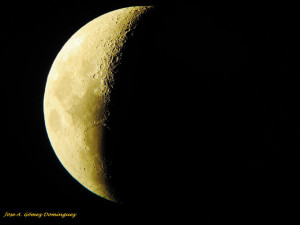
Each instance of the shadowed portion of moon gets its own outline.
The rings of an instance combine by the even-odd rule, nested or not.
[[[237,156],[244,157],[246,148],[252,148],[251,144],[241,147],[243,143],[250,143],[251,135],[245,128],[253,126],[249,105],[250,86],[243,86],[248,78],[241,75],[247,56],[243,49],[239,38],[220,28],[212,21],[205,21],[198,18],[197,9],[187,9],[192,13],[186,13],[184,18],[180,18],[180,10],[166,13],[158,9],[143,18],[142,26],[137,26],[132,37],[126,41],[126,47],[122,51],[122,59],[114,74],[114,84],[109,95],[110,100],[107,109],[106,125],[99,131],[89,136],[89,145],[101,146],[106,172],[109,177],[108,185],[120,201],[126,204],[141,205],[157,202],[168,202],[168,205],[177,202],[183,203],[192,199],[207,204],[206,193],[213,193],[222,185],[224,177],[232,181],[241,175],[236,168],[244,167],[233,159]],[[59,116],[54,110],[51,115],[53,123],[58,123]],[[85,114],[87,106],[77,107],[79,114]],[[70,91],[71,87],[61,87],[61,92]],[[234,187],[222,187],[222,191],[234,190]],[[242,86],[235,86],[237,80]],[[52,126],[59,129],[59,123]],[[63,82],[70,82],[67,77]]]
[[[181,18],[179,13],[175,11],[167,14],[168,19],[163,11],[156,10],[151,16],[146,18],[143,25],[137,28],[134,37],[129,41],[127,50],[123,52],[124,60],[119,70],[114,89],[111,96],[110,115],[104,134],[104,145],[107,150],[106,155],[112,163],[109,168],[114,186],[125,203],[136,205],[145,205],[153,203],[170,205],[177,202],[200,201],[205,205],[205,199],[209,192],[213,192],[223,181],[219,179],[222,173],[229,173],[229,179],[233,179],[237,173],[234,169],[239,164],[233,161],[234,154],[242,155],[239,144],[245,141],[246,133],[238,133],[243,125],[238,122],[244,114],[239,114],[238,110],[243,104],[235,93],[240,87],[235,87],[223,78],[227,76],[229,80],[241,79],[236,72],[242,67],[245,59],[245,54],[239,50],[241,46],[236,37],[219,29],[210,21],[201,21],[200,27],[196,12],[185,18]],[[240,90],[243,96],[247,90]]]

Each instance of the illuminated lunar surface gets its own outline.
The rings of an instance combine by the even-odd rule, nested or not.
[[[109,200],[115,201],[119,201],[109,183],[110,175],[107,170],[107,162],[104,157],[103,134],[109,114],[108,105],[113,88],[114,82],[114,74],[122,60],[122,51],[126,42],[139,22],[140,18],[152,7],[137,6],[120,9],[103,15],[93,20],[84,26],[73,35],[63,47],[57,56],[51,68],[47,81],[44,98],[44,116],[48,135],[52,146],[59,160],[69,173],[79,182],[88,189],[94,193]]]

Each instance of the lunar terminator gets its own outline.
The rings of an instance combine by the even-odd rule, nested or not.
[[[138,6],[119,9],[103,15],[91,21],[76,32],[67,42],[58,54],[52,66],[47,79],[44,98],[44,116],[47,132],[52,146],[58,158],[67,171],[81,184],[92,192],[100,196],[109,200],[118,202],[119,200],[116,194],[110,184],[110,175],[106,168],[108,163],[103,154],[105,150],[103,144],[103,129],[106,125],[109,114],[108,105],[110,101],[110,97],[114,85],[115,73],[122,59],[122,51],[126,42],[138,24],[141,17],[153,7],[147,6]]]

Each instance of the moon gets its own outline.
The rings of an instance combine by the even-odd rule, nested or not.
[[[92,192],[108,200],[119,202],[117,195],[110,184],[110,175],[107,168],[109,163],[104,157],[105,147],[103,143],[103,130],[107,123],[109,116],[108,105],[110,101],[110,96],[114,86],[115,78],[114,76],[122,60],[122,51],[127,41],[143,16],[153,7],[151,6],[135,6],[116,10],[103,15],[91,21],[76,32],[66,43],[59,52],[52,65],[47,79],[44,97],[44,117],[47,133],[54,151],[61,163],[70,174],[80,183],[86,188]]]

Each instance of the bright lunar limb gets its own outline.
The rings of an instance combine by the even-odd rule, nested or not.
[[[107,170],[107,163],[103,154],[105,150],[103,146],[103,128],[105,127],[109,112],[107,107],[110,100],[110,95],[113,90],[115,72],[119,64],[122,60],[122,50],[127,39],[138,24],[141,17],[153,7],[150,6],[139,6],[125,8],[113,11],[103,15],[91,21],[76,32],[67,42],[60,51],[55,60],[48,75],[44,98],[44,116],[47,132],[52,146],[59,160],[66,169],[75,179],[92,192],[102,197],[112,201],[118,202],[119,200],[109,183],[110,176]]]

